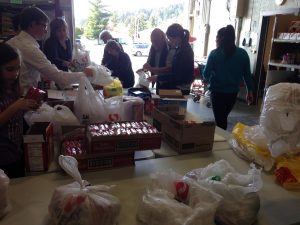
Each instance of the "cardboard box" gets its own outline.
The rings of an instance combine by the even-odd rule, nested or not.
[[[130,151],[131,152],[126,152],[102,153],[94,154],[88,153],[87,139],[86,136],[86,126],[63,126],[62,128],[64,138],[62,142],[61,149],[61,154],[66,155],[72,156],[77,159],[78,163],[78,167],[80,171],[93,170],[98,170],[102,169],[134,165],[134,152]],[[74,143],[74,146],[69,145],[70,143]],[[66,142],[69,146],[67,147]],[[69,150],[72,149],[72,151]]]
[[[53,148],[53,129],[52,125],[48,122],[37,122],[32,125],[29,129],[26,135],[23,136],[24,140],[25,162],[25,167],[27,172],[36,172],[47,171],[49,164],[53,159],[54,155]]]
[[[99,136],[93,135],[93,131],[88,128],[87,132],[87,136],[89,148],[88,152],[92,154],[99,153],[103,153],[126,152],[132,152],[142,150],[156,149],[161,147],[161,139],[162,135],[160,132],[152,133],[135,134],[125,135],[118,135],[114,134],[105,136]],[[115,122],[119,124],[132,123],[144,123],[142,122]],[[95,126],[99,126],[102,124],[95,124],[88,127]],[[111,123],[102,123],[105,124],[113,124]]]
[[[153,124],[158,130],[162,131],[164,140],[175,150],[179,153],[186,153],[202,151],[207,151],[212,149],[214,138],[215,125],[214,121],[203,121],[199,119],[190,113],[186,112],[186,110],[177,106],[158,106],[154,111],[152,115],[153,117]]]
[[[134,156],[134,152],[132,153],[126,154],[108,155],[104,156],[101,154],[88,154],[83,157],[81,157],[77,158],[78,164],[78,169],[82,171],[89,170],[95,170],[111,168],[122,167],[129,166],[133,166],[135,165]]]
[[[159,93],[160,99],[159,105],[177,105],[181,107],[186,108],[187,106],[187,100],[182,93],[183,92],[179,89],[172,89],[168,90],[166,89],[162,89],[158,91],[160,92]]]

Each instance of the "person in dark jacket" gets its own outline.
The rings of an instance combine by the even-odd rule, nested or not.
[[[123,87],[126,88],[133,87],[134,83],[134,73],[132,67],[131,61],[127,53],[123,52],[120,47],[120,46],[117,42],[113,40],[110,40],[106,43],[105,50],[109,56],[110,60],[106,62],[105,66],[112,71],[112,76],[117,77],[118,77],[121,82]]]
[[[72,58],[72,47],[71,42],[68,36],[68,26],[64,19],[60,18],[55,18],[57,19],[52,20],[50,24],[50,36],[46,41],[44,45],[44,52],[48,59],[51,63],[56,65],[58,69],[65,71],[67,71],[71,64]]]
[[[185,29],[180,25],[175,23],[168,27],[166,34],[169,41],[170,47],[176,49],[172,60],[172,64],[170,73],[150,77],[149,80],[153,82],[157,81],[157,89],[181,89],[183,90],[190,86],[194,79],[194,53],[188,41],[189,39],[189,31]]]

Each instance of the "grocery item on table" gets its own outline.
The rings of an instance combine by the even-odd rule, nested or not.
[[[165,225],[180,225],[184,224],[195,225],[215,225],[214,218],[216,210],[222,197],[219,195],[199,185],[191,179],[186,177],[185,178],[171,170],[158,172],[152,175],[152,179],[150,184],[147,188],[146,192],[143,196],[138,208],[137,215],[138,224]]]
[[[44,98],[46,96],[46,92],[42,90],[31,86],[28,90],[25,96],[26,99],[31,99],[36,101],[37,102],[41,102]]]
[[[78,170],[78,165],[76,159],[70,156],[59,156],[59,162],[61,166],[67,173],[73,177],[76,181],[70,184],[64,185],[56,188],[52,196],[48,209],[52,219],[58,225],[70,225],[74,224],[83,225],[116,225],[121,208],[120,202],[118,198],[109,193],[111,187],[104,185],[91,186],[87,181],[82,180],[81,176]]]
[[[218,223],[225,225],[251,225],[256,221],[260,206],[260,199],[257,193],[262,187],[261,170],[255,168],[255,164],[251,164],[247,174],[242,174],[238,172],[225,160],[220,160],[210,164],[206,167],[193,170],[187,173],[186,176],[196,181],[200,185],[223,197],[217,209],[215,218]]]

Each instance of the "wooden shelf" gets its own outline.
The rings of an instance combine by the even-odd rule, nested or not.
[[[278,43],[300,43],[300,40],[285,39],[273,39],[273,42]]]
[[[298,69],[300,69],[300,65],[292,64],[284,64],[277,60],[278,61],[274,60],[271,60],[268,64],[270,65],[268,66],[273,66],[285,68]]]

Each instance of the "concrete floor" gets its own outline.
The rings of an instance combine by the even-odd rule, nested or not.
[[[244,102],[238,99],[233,109],[229,115],[228,120],[228,126],[227,131],[231,132],[233,127],[237,122],[241,122],[247,125],[251,126],[255,125],[259,123],[260,109],[260,105],[256,106],[249,106]],[[198,102],[200,103],[195,103],[192,99],[188,99],[187,107],[190,112],[198,116],[204,120],[214,120],[214,116],[211,108],[207,107],[206,104],[206,100]]]

